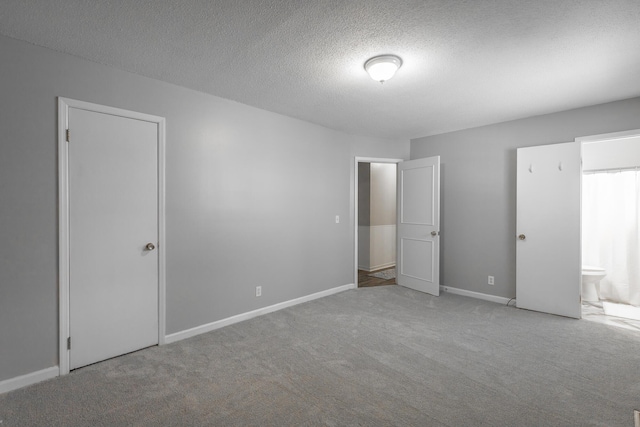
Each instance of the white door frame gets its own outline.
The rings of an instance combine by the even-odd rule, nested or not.
[[[640,129],[631,130],[602,134],[577,137],[573,140],[576,142],[598,142],[608,140],[614,140],[619,139],[630,138],[640,136]]]
[[[165,118],[86,102],[66,98],[58,97],[58,209],[59,229],[58,233],[59,245],[59,375],[69,374],[69,350],[67,350],[67,339],[69,335],[69,233],[68,150],[67,135],[69,108],[73,108],[151,122],[157,124],[158,129],[158,271],[158,343],[162,346],[165,342],[166,318],[166,272],[165,257],[166,253],[165,224]]]
[[[633,129],[631,130],[614,132],[610,133],[590,135],[577,137],[573,140],[576,142],[581,142],[583,145],[588,143],[599,142],[611,141],[620,139],[640,137],[640,129]],[[582,206],[581,208],[581,216],[582,214]],[[581,264],[583,262],[581,256]]]
[[[357,289],[358,286],[358,163],[385,163],[396,164],[405,160],[404,159],[386,158],[360,157],[354,157],[354,195],[353,199],[354,207],[354,218],[353,222],[354,232],[354,284]]]

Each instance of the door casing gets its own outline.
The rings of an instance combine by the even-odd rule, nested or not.
[[[158,243],[158,341],[159,345],[165,344],[166,318],[166,265],[165,210],[165,118],[66,98],[58,97],[58,207],[59,229],[59,359],[59,375],[69,374],[69,352],[67,348],[67,339],[69,335],[69,237],[68,148],[67,135],[69,108],[83,109],[94,112],[113,115],[156,123],[158,127]]]

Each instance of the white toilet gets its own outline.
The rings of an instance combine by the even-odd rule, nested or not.
[[[595,302],[599,301],[600,282],[606,275],[606,271],[605,269],[593,266],[583,265],[582,268],[582,300],[585,301]]]

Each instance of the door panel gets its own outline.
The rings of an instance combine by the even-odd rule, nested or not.
[[[68,144],[69,161],[69,325],[71,344],[69,363],[72,369],[136,350],[158,343],[158,251],[146,249],[147,243],[158,244],[158,127],[155,123],[69,107],[69,125],[71,140]]]
[[[581,147],[580,142],[575,142],[517,149],[517,204],[516,263],[516,305],[521,308],[576,318],[581,318],[580,292],[581,288]]]
[[[432,166],[418,167],[412,169],[407,169],[403,171],[403,192],[412,198],[402,198],[402,222],[406,224],[434,225],[433,199],[434,193],[434,170]]]
[[[398,199],[397,230],[397,284],[434,295],[439,295],[439,176],[440,157],[435,157],[406,161],[398,164],[397,195]]]
[[[433,282],[433,260],[434,254],[432,241],[417,240],[404,238],[402,244],[404,255],[402,272],[406,276],[421,280]]]

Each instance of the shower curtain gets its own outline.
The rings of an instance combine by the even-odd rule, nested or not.
[[[591,265],[605,268],[608,274],[600,283],[600,298],[604,300],[640,306],[640,223],[639,219],[640,209],[640,171],[627,171],[587,173],[583,176],[582,225],[582,265]]]

